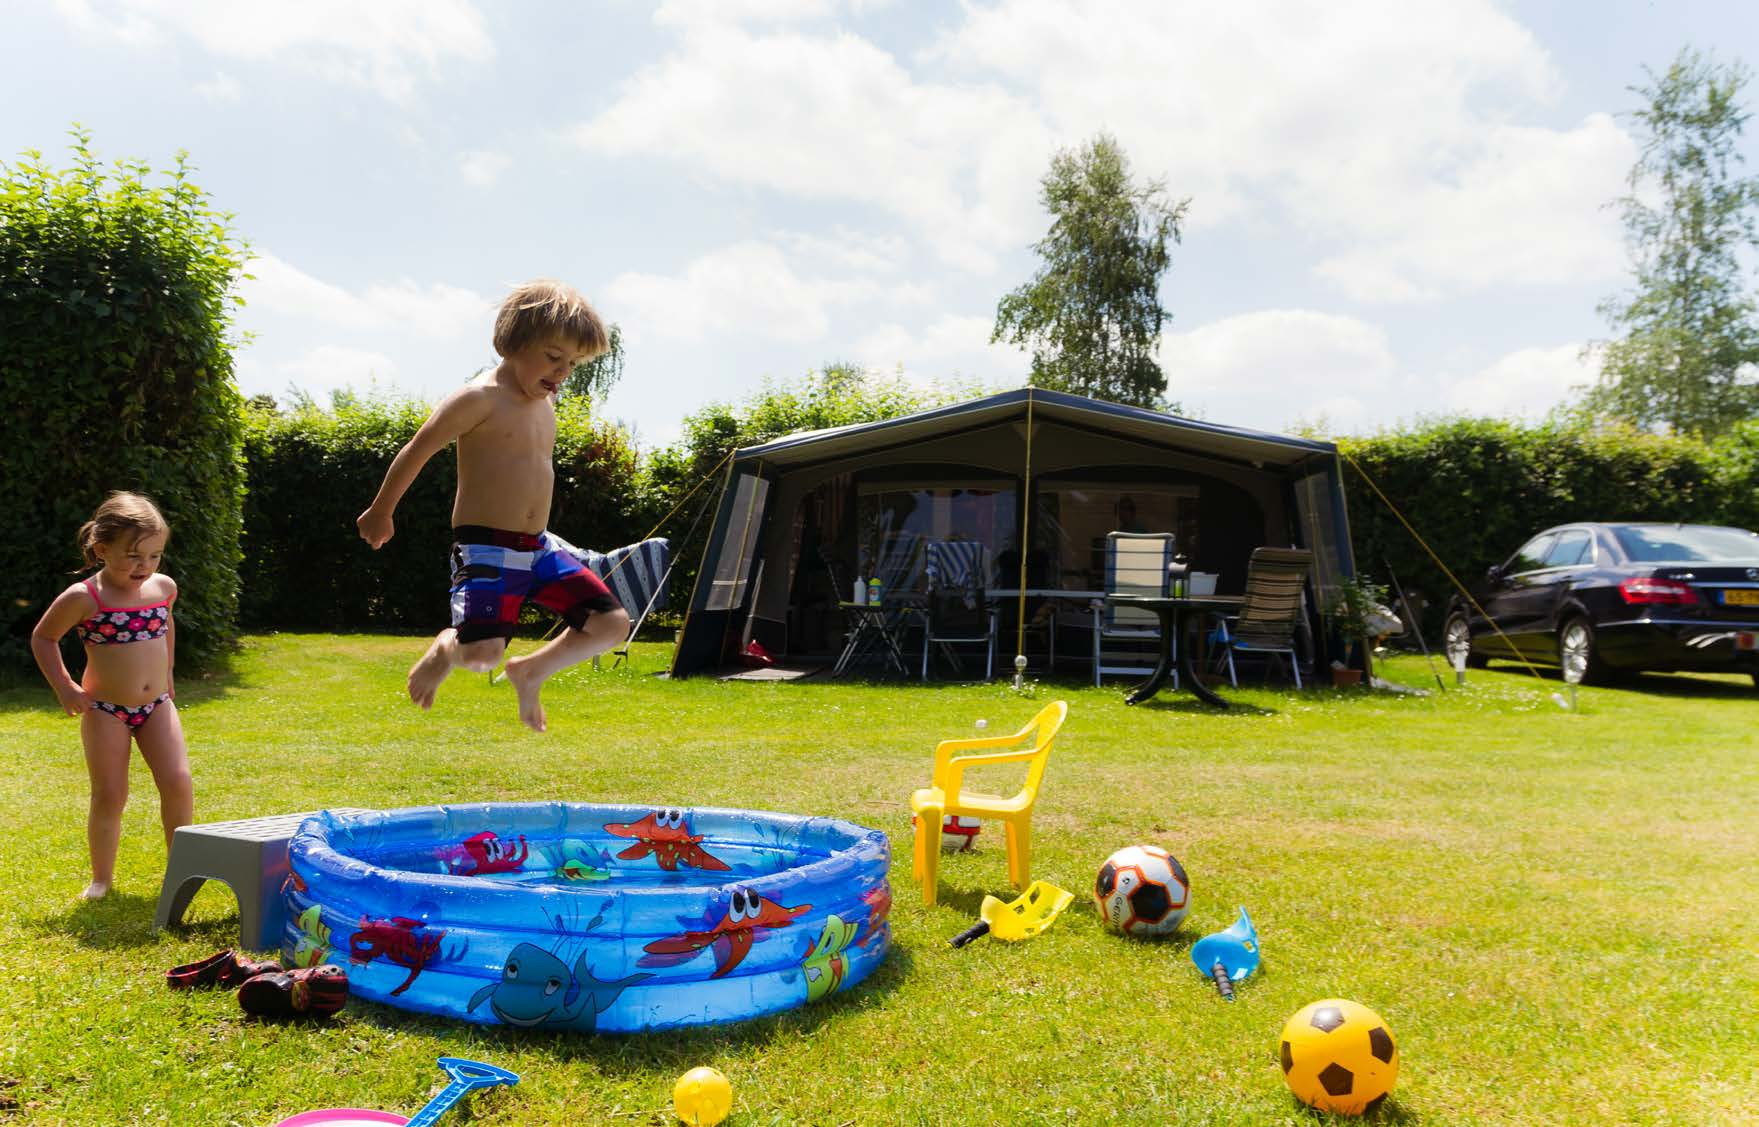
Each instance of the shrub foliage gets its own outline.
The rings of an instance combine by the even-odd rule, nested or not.
[[[1533,426],[1489,420],[1450,420],[1404,432],[1340,440],[1357,570],[1384,580],[1394,573],[1414,600],[1431,604],[1422,616],[1427,636],[1436,637],[1452,585],[1443,571],[1390,510],[1393,504],[1459,580],[1474,588],[1489,566],[1503,562],[1534,534],[1549,526],[1576,520],[1673,520],[1759,528],[1759,422],[1749,422],[1710,442],[1620,428],[1593,428],[1556,423]],[[1385,494],[1385,501],[1367,484],[1364,474]]]
[[[239,454],[240,415],[229,341],[232,284],[242,270],[245,252],[205,193],[192,182],[182,153],[162,181],[141,161],[101,165],[84,132],[75,131],[71,168],[53,168],[35,151],[0,169],[0,398],[0,489],[8,507],[8,536],[1,540],[0,665],[30,666],[28,634],[47,605],[82,567],[75,533],[109,491],[138,490],[157,501],[173,530],[163,568],[179,582],[179,657],[199,663],[224,645],[235,631],[243,473]]]

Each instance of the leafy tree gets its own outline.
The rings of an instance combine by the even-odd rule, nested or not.
[[[1159,280],[1170,264],[1169,241],[1177,243],[1189,200],[1170,201],[1161,182],[1133,183],[1126,156],[1114,138],[1103,133],[1078,151],[1059,150],[1041,184],[1041,202],[1052,217],[1050,231],[1034,247],[1044,264],[1030,282],[1000,299],[992,339],[1033,348],[1031,384],[1135,405],[1170,407],[1163,399],[1167,381],[1153,355],[1166,312],[1159,303]]]
[[[1600,381],[1588,391],[1584,404],[1593,411],[1645,428],[1714,434],[1753,414],[1759,402],[1753,366],[1759,359],[1759,336],[1754,301],[1741,286],[1739,253],[1758,242],[1753,207],[1759,200],[1759,179],[1736,172],[1744,160],[1735,147],[1749,116],[1738,99],[1750,73],[1739,63],[1721,65],[1688,48],[1660,76],[1649,70],[1651,85],[1631,88],[1648,102],[1632,115],[1642,128],[1642,150],[1628,177],[1629,194],[1618,200],[1636,275],[1633,291],[1605,300],[1599,309],[1624,335],[1606,344]]]
[[[581,398],[590,403],[602,399],[615,385],[623,374],[625,359],[619,325],[613,323],[608,330],[608,345],[607,350],[591,360],[576,365],[564,382],[558,398]]]

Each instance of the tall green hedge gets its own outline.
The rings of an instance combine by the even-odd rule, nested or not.
[[[1423,617],[1426,635],[1434,639],[1453,588],[1444,572],[1392,513],[1390,500],[1459,580],[1473,587],[1492,564],[1503,562],[1532,535],[1552,525],[1577,520],[1676,520],[1759,528],[1759,421],[1746,423],[1714,441],[1558,423],[1531,426],[1490,420],[1449,420],[1405,432],[1340,440],[1357,570],[1384,582],[1394,573],[1409,593],[1431,605]],[[1385,494],[1385,501],[1367,484],[1364,474]]]
[[[326,630],[387,628],[434,631],[446,623],[452,500],[456,481],[455,451],[450,446],[432,459],[397,507],[394,537],[376,553],[358,537],[354,519],[370,504],[393,457],[425,420],[429,405],[409,400],[344,396],[326,410],[306,403],[284,413],[253,404],[246,412],[245,443],[250,489],[245,511],[245,548],[241,600],[242,618],[251,627]],[[549,528],[580,546],[607,549],[636,540],[653,525],[655,503],[625,432],[591,418],[582,404],[564,399],[558,408],[555,494]]]
[[[83,566],[74,536],[109,491],[126,488],[156,500],[173,530],[163,567],[179,582],[178,625],[179,657],[198,663],[216,653],[235,634],[244,476],[240,459],[240,401],[234,385],[230,342],[231,288],[246,254],[204,192],[190,181],[182,154],[161,182],[143,162],[100,165],[84,133],[75,132],[72,168],[53,169],[35,151],[0,167],[0,468],[0,494],[7,508],[7,535],[0,539],[0,665],[29,667],[28,634],[48,604]]]

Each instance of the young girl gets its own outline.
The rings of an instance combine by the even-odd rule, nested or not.
[[[95,575],[71,585],[54,600],[33,631],[32,646],[36,661],[69,716],[78,716],[92,788],[87,828],[93,878],[81,898],[98,900],[110,890],[128,790],[131,739],[137,740],[160,794],[160,812],[168,848],[175,828],[192,822],[193,788],[179,716],[173,702],[174,626],[171,610],[178,593],[174,581],[156,573],[170,532],[164,518],[149,500],[134,493],[114,492],[78,533],[86,564],[99,567]],[[81,683],[74,683],[61,657],[59,641],[71,628],[84,644],[87,661]]]

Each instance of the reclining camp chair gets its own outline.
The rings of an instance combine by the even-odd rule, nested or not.
[[[1237,686],[1234,654],[1264,654],[1288,658],[1296,689],[1302,688],[1299,659],[1293,639],[1306,607],[1303,586],[1313,560],[1312,552],[1303,549],[1259,547],[1250,556],[1244,599],[1238,614],[1227,619],[1211,638],[1220,646],[1216,664],[1225,663],[1231,685]]]

